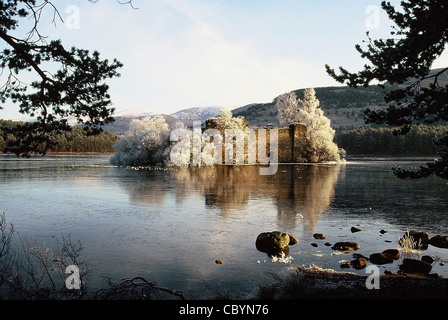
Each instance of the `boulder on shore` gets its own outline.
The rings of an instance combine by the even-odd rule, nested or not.
[[[405,258],[402,265],[400,265],[399,270],[404,273],[410,273],[427,274],[431,271],[432,267],[429,263],[424,261],[413,259]]]
[[[315,239],[326,239],[326,236],[324,234],[320,233],[314,233],[313,236]]]

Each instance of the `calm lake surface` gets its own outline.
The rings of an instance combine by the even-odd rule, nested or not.
[[[355,241],[362,246],[357,252],[368,256],[372,253],[398,247],[397,240],[408,230],[428,231],[429,235],[448,234],[448,183],[436,177],[420,180],[399,180],[392,175],[391,167],[415,168],[425,163],[424,159],[361,158],[349,160],[344,165],[280,165],[274,176],[259,176],[259,168],[252,166],[157,170],[120,168],[109,165],[110,155],[58,155],[25,159],[9,155],[0,155],[0,209],[22,239],[34,237],[51,247],[54,242],[53,236],[70,235],[72,240],[80,240],[84,247],[82,255],[90,271],[86,284],[90,290],[96,290],[102,286],[106,277],[116,282],[123,278],[141,276],[162,286],[182,291],[188,299],[207,298],[214,290],[228,292],[231,298],[241,298],[252,291],[258,282],[272,272],[280,272],[293,265],[309,266],[313,264],[323,268],[341,270],[340,260],[352,260],[352,254],[337,254],[324,242]],[[279,230],[298,236],[300,242],[289,249],[290,264],[273,263],[270,257],[254,248],[258,233]],[[433,272],[448,278],[448,250],[430,246],[419,255],[430,255],[438,259],[433,265]],[[400,259],[394,263],[381,266],[379,270],[397,272]],[[313,233],[325,233],[327,240],[313,239]],[[355,234],[350,231],[352,225],[364,230]],[[366,275],[365,270],[343,269],[352,272]],[[215,264],[216,259],[222,260],[224,264]],[[379,233],[381,229],[388,231],[384,234]]]

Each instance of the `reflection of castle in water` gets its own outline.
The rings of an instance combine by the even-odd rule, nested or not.
[[[340,165],[300,165],[298,166],[292,166],[287,170],[282,169],[280,174],[285,176],[279,177],[278,188],[278,194],[276,200],[280,225],[286,227],[293,222],[298,215],[302,216],[305,230],[312,232],[319,218],[319,215],[328,209],[334,196],[335,188],[339,175],[341,167]],[[285,188],[280,187],[283,184]]]
[[[133,171],[120,178],[120,183],[129,193],[132,201],[141,205],[154,206],[165,205],[168,199],[175,199],[176,206],[182,206],[190,197],[200,195],[203,199],[206,207],[219,210],[220,216],[224,218],[247,209],[251,204],[260,204],[261,210],[255,214],[261,216],[274,208],[277,212],[278,228],[287,229],[299,222],[304,228],[304,232],[313,232],[315,226],[321,213],[328,209],[333,198],[336,183],[343,165],[334,164],[328,165],[287,165],[280,165],[275,175],[259,175],[259,166],[233,166],[193,167],[179,167],[174,170],[169,170],[161,172],[153,171]]]
[[[280,165],[276,175],[259,175],[259,166],[220,166],[200,168],[181,168],[174,173],[177,182],[176,193],[180,197],[187,192],[187,189],[193,189],[197,192],[201,193],[204,198],[206,206],[219,208],[222,216],[230,214],[233,209],[244,209],[250,200],[270,199],[277,209],[279,222],[279,227],[287,228],[295,224],[298,218],[303,219],[305,230],[312,232],[320,214],[328,209],[334,194],[334,190],[342,165]]]

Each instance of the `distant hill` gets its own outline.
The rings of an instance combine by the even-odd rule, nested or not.
[[[317,98],[320,102],[320,107],[324,110],[325,114],[331,121],[333,128],[354,126],[355,127],[366,126],[363,120],[363,109],[367,108],[374,109],[382,109],[387,107],[384,98],[386,91],[396,88],[407,86],[413,83],[416,79],[411,79],[401,85],[387,86],[383,89],[375,85],[364,87],[352,88],[347,86],[319,87],[315,88]],[[271,102],[267,103],[261,103],[248,105],[232,110],[233,115],[240,116],[244,116],[251,126],[264,126],[268,124],[279,125],[277,118],[277,110],[275,106],[276,98]],[[440,86],[446,86],[448,83],[448,71],[439,76],[438,82]],[[305,88],[293,91],[300,97],[303,97]],[[421,82],[424,87],[434,80],[429,79]],[[430,75],[440,71],[443,69],[435,69],[430,72]]]
[[[364,88],[351,88],[344,86],[339,87],[321,87],[315,88],[317,98],[320,100],[320,106],[325,111],[326,116],[330,118],[333,127],[350,126],[360,127],[364,125],[363,118],[362,109],[366,107],[375,108],[385,108],[383,89],[375,86]],[[194,121],[204,121],[211,117],[217,116],[221,107],[194,107],[196,108],[183,109],[171,114],[150,114],[143,112],[128,111],[119,113],[115,116],[115,122],[105,125],[104,128],[116,134],[121,135],[129,130],[130,122],[134,119],[140,119],[146,116],[163,116],[170,126],[176,122],[181,122],[188,126],[192,125]],[[277,110],[275,105],[276,97],[272,102],[264,103],[255,103],[247,105],[231,110],[234,116],[244,116],[251,126],[264,126],[268,124],[279,125],[277,118]],[[304,89],[294,90],[299,97],[303,97]]]
[[[357,127],[366,126],[363,120],[363,109],[367,108],[374,109],[380,109],[388,107],[384,100],[385,91],[399,86],[388,86],[384,89],[374,85],[367,87],[352,88],[347,86],[321,87],[314,88],[321,107],[324,111],[326,116],[331,120],[332,127],[336,128],[347,127]],[[142,110],[136,110],[132,109],[127,111],[121,112],[115,115],[115,122],[104,126],[104,128],[109,130],[114,133],[119,135],[124,133],[129,129],[129,125],[132,120],[142,118],[146,116],[160,116],[164,117],[167,123],[171,125],[177,122],[182,122],[190,127],[194,121],[204,121],[211,117],[219,115],[219,111],[222,107],[212,107],[199,107],[184,109],[168,115],[149,113]],[[270,124],[279,125],[277,118],[277,110],[275,106],[276,96],[271,102],[263,103],[253,103],[231,110],[234,116],[244,116],[251,126],[264,126]],[[445,86],[448,82],[448,72],[446,72],[439,77],[438,85]],[[305,88],[294,90],[299,97],[303,97]],[[400,86],[406,86],[414,82],[413,78]],[[423,86],[428,85],[431,80],[426,80],[422,82]],[[430,74],[438,72],[443,69],[433,69]]]
[[[355,88],[351,88],[346,86],[339,86],[335,87],[319,87],[315,88],[317,98],[320,102],[320,106],[324,111],[326,116],[330,118],[333,127],[350,126],[358,127],[364,125],[362,110],[367,107],[374,109],[379,109],[387,107],[384,101],[384,90],[376,86]],[[232,113],[237,116],[244,116],[251,126],[263,126],[268,124],[279,125],[277,118],[276,97],[271,103],[255,104],[232,110]],[[305,89],[294,90],[298,97],[303,98]]]
[[[141,119],[148,116],[157,117],[164,117],[167,124],[173,126],[176,122],[180,122],[188,126],[192,126],[194,121],[199,121],[203,122],[211,117],[214,117],[220,114],[220,109],[224,107],[193,107],[195,108],[184,109],[168,115],[166,114],[158,114],[145,112],[137,110],[130,110],[125,112],[121,112],[114,116],[115,121],[112,123],[104,125],[103,128],[112,132],[118,135],[121,135],[128,131],[130,127],[130,122],[135,119]]]
[[[439,86],[446,86],[448,83],[448,71],[443,72],[438,78],[438,82]],[[426,86],[435,80],[433,78],[429,78],[422,81],[421,85],[424,86]],[[429,75],[433,75],[443,70],[443,68],[439,68],[437,69],[432,69],[429,73]],[[405,82],[403,85],[409,85],[415,82],[415,79],[413,78]]]
[[[200,121],[202,122],[212,117],[218,116],[220,113],[220,109],[226,107],[193,107],[195,108],[184,109],[170,115],[174,118],[181,121],[189,121],[191,122],[196,121]]]

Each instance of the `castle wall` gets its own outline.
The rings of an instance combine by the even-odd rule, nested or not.
[[[288,128],[278,128],[278,163],[290,163],[303,162],[305,147],[307,143],[306,134],[306,127],[302,124],[293,124]],[[269,155],[270,145],[270,128],[265,128],[266,132],[266,146],[267,156]],[[217,126],[214,122],[210,120],[206,122],[206,129],[213,128],[217,128]],[[247,139],[245,139],[244,150],[245,148],[245,163],[247,163]],[[258,141],[258,131],[261,129],[255,128],[254,130]],[[225,163],[224,147],[223,150],[223,163]],[[259,161],[258,156],[258,148],[256,152],[257,156],[255,160]]]

